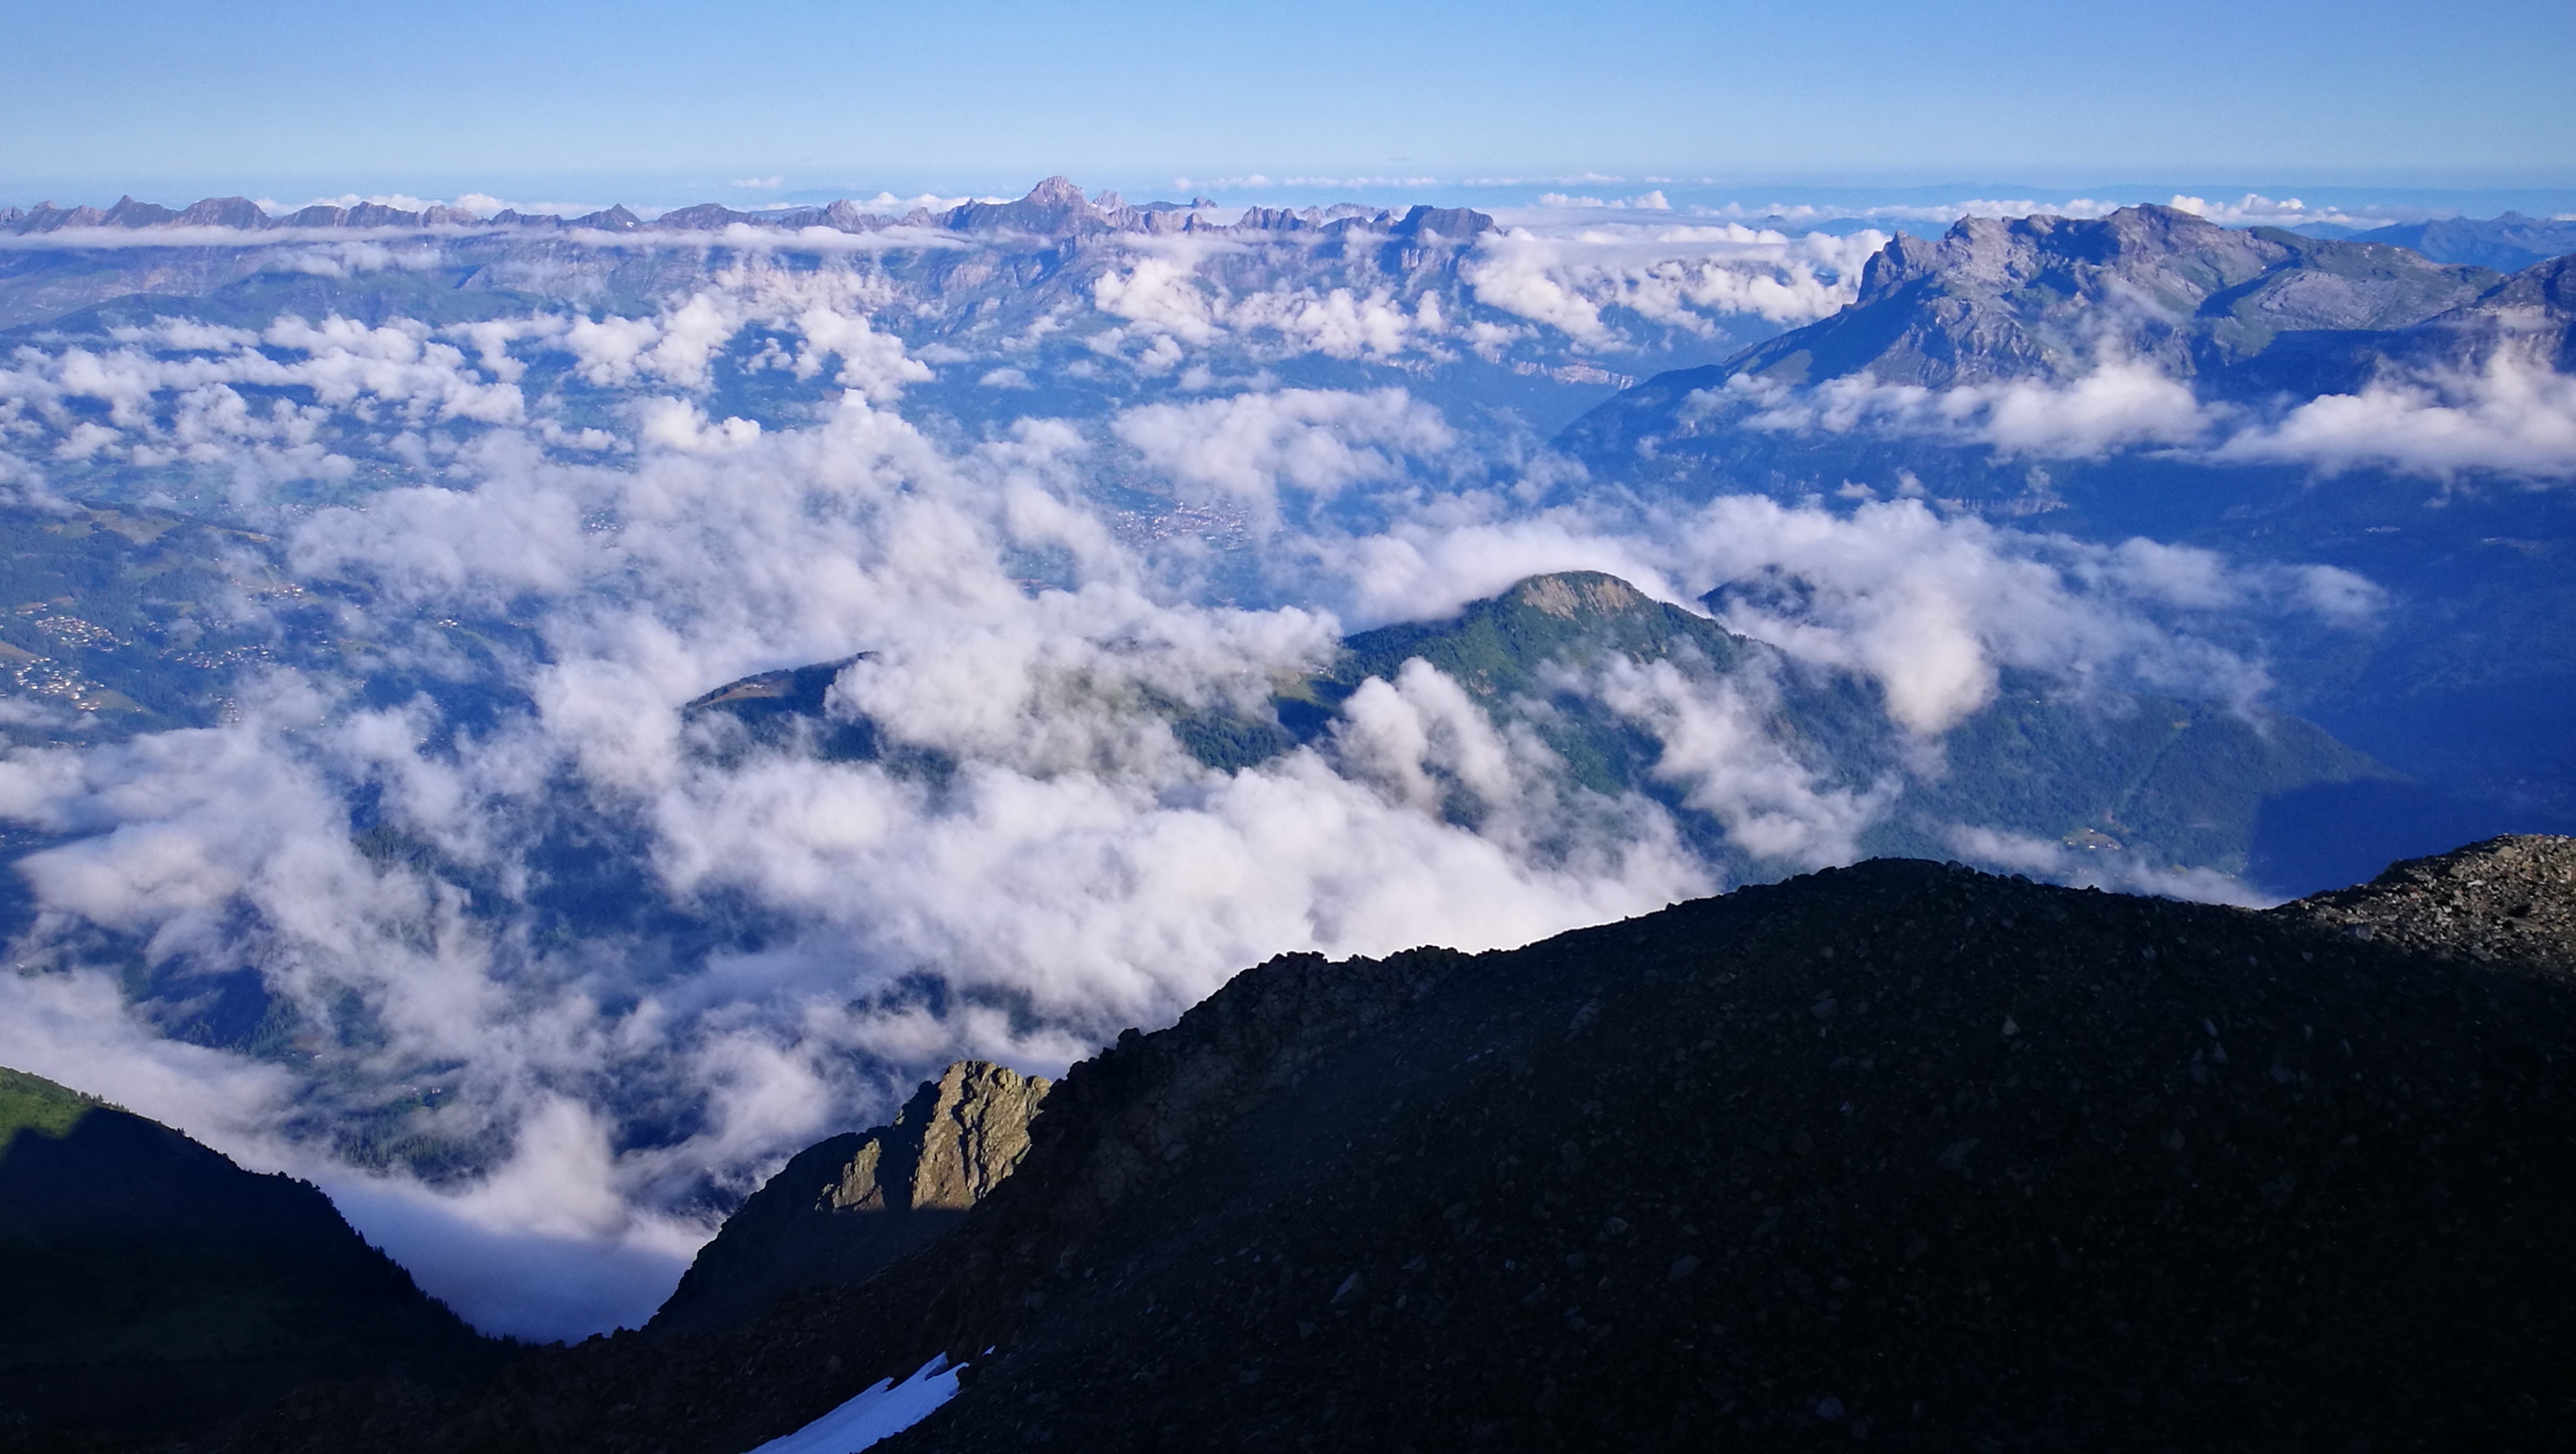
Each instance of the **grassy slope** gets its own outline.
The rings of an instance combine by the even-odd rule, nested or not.
[[[83,1117],[103,1104],[94,1098],[33,1075],[0,1066],[0,1154],[23,1132],[57,1138],[65,1137]]]

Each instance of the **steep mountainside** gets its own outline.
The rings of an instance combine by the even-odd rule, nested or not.
[[[2262,913],[2056,889],[1924,862],[1874,861],[1480,957],[1426,949],[1378,961],[1289,957],[1246,972],[1168,1031],[1127,1036],[1052,1091],[1023,1165],[940,1244],[850,1291],[801,1294],[749,1329],[716,1338],[608,1339],[532,1357],[471,1403],[348,1393],[242,1431],[237,1448],[642,1449],[733,1454],[941,1354],[972,1365],[960,1394],[888,1450],[1490,1447],[2034,1449],[2541,1449],[2576,1408],[2576,1381],[2559,1355],[2576,1324],[2576,1105],[2559,1081],[2576,1044],[2576,841],[2508,838],[2396,869],[2371,886]]]
[[[2498,280],[2487,268],[2439,265],[2397,246],[2312,239],[2275,229],[2231,230],[2172,208],[2140,205],[2098,219],[1965,217],[1937,242],[1899,236],[1868,263],[1855,303],[1837,315],[1760,346],[1705,372],[1704,387],[1740,372],[1793,385],[1860,374],[1884,383],[1940,387],[2005,379],[2073,377],[2110,358],[2144,359],[2173,374],[2214,373],[2261,352],[2282,334],[2313,330],[2386,330],[2418,323],[2474,299]]]
[[[135,1436],[203,1424],[315,1379],[394,1373],[434,1383],[487,1370],[502,1353],[417,1289],[406,1272],[357,1236],[318,1189],[282,1175],[255,1175],[175,1131],[18,1071],[0,1070],[0,1321],[0,1442]]]
[[[1013,1169],[1028,1147],[1028,1127],[1052,1083],[983,1061],[950,1065],[937,1081],[924,1083],[889,1126],[829,1138],[798,1154],[729,1217],[646,1328],[653,1333],[702,1332],[747,1321],[790,1290],[820,1285],[853,1284],[945,1233]]]

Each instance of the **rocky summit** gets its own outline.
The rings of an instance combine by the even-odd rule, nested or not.
[[[1643,1448],[2534,1450],[2563,1446],[2576,1388],[2563,1354],[2576,1320],[2576,1106],[2561,1082],[2576,1045],[2576,841],[2511,837],[2395,868],[2371,884],[2262,912],[2056,888],[1926,861],[1872,860],[1482,956],[1426,948],[1378,960],[1287,956],[1246,972],[1163,1032],[1125,1035],[1050,1091],[1022,1163],[944,1238],[857,1285],[792,1293],[753,1323],[717,1334],[611,1338],[531,1356],[470,1400],[381,1386],[301,1399],[237,1431],[229,1447],[741,1452],[940,1355],[969,1364],[960,1393],[884,1450]]]

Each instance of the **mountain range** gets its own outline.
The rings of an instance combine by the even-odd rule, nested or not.
[[[712,202],[671,209],[646,220],[620,205],[568,218],[506,209],[486,215],[439,204],[411,211],[377,203],[316,204],[276,216],[246,197],[206,198],[178,210],[123,197],[112,207],[0,207],[0,234],[29,236],[92,228],[127,229],[219,228],[252,232],[282,230],[542,229],[604,232],[710,232],[737,226],[792,232],[815,227],[850,233],[909,227],[976,233],[1018,232],[1057,240],[1096,231],[1152,234],[1374,230],[1406,236],[1428,233],[1463,239],[1493,228],[1492,219],[1471,211],[1417,206],[1400,211],[1342,203],[1329,207],[1244,209],[1232,224],[1212,221],[1213,202],[1127,204],[1113,191],[1090,197],[1059,175],[1040,182],[1024,197],[1010,201],[966,201],[939,210],[919,205],[897,214],[843,199],[825,205],[738,211]]]

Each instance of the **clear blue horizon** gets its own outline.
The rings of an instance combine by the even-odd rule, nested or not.
[[[983,4],[934,8],[807,0],[730,11],[647,2],[605,16],[589,7],[465,0],[432,10],[260,0],[224,7],[132,0],[65,8],[8,0],[12,82],[0,96],[0,195],[106,202],[123,192],[169,200],[235,192],[291,202],[344,193],[749,204],[794,193],[1015,193],[1048,173],[1153,196],[1195,189],[1252,201],[1241,178],[1330,182],[1275,192],[1424,192],[1499,177],[1820,191],[2012,184],[2069,196],[2140,176],[2209,187],[2561,193],[2576,188],[2576,7],[2533,0],[2473,0],[2434,19],[2392,0],[2072,9],[2024,0],[1862,1],[1829,14],[1778,3],[1432,4]]]

